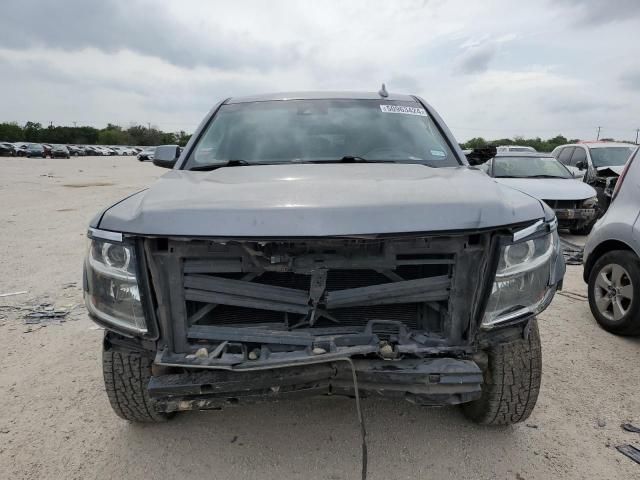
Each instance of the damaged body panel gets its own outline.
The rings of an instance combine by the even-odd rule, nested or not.
[[[584,233],[595,221],[598,211],[598,200],[596,190],[582,181],[576,180],[568,169],[552,156],[538,153],[526,152],[528,153],[499,153],[493,158],[479,167],[494,178],[499,183],[513,188],[542,200],[554,210],[560,228],[566,228],[575,233]]]
[[[217,106],[192,138],[176,167],[151,187],[107,208],[92,223],[84,281],[85,299],[91,317],[107,329],[102,352],[106,386],[112,407],[120,417],[138,421],[162,421],[173,412],[320,394],[378,396],[409,400],[419,405],[463,405],[469,418],[481,423],[511,423],[525,419],[534,407],[539,381],[540,353],[536,315],[546,308],[561,284],[564,268],[553,211],[546,204],[509,186],[500,185],[480,171],[468,167],[450,132],[428,105],[415,97],[336,94],[327,100],[317,94],[300,94],[301,99],[236,100]],[[298,133],[275,140],[265,135],[256,154],[253,143],[224,142],[224,132],[209,136],[219,116],[234,124],[246,114],[250,123],[264,115],[272,123],[291,117]],[[531,393],[500,406],[489,401],[494,384],[486,383],[498,358],[512,367],[517,389]],[[135,363],[139,382],[112,383],[124,361]],[[129,398],[143,399],[147,409],[131,411]],[[493,408],[514,409],[508,416],[491,413]]]
[[[100,229],[143,235],[173,236],[264,237],[298,237],[394,234],[400,232],[420,232],[491,228],[496,226],[517,224],[542,215],[539,203],[511,189],[499,186],[480,172],[466,168],[430,168],[417,164],[293,164],[289,165],[256,165],[249,169],[237,168],[219,169],[208,172],[173,170],[162,177],[149,189],[120,202],[105,212],[99,224]]]

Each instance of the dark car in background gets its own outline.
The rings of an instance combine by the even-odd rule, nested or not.
[[[17,156],[21,157],[25,157],[26,155],[26,151],[28,147],[29,143],[19,142],[14,144],[16,155]]]
[[[67,147],[71,156],[80,156],[85,155],[85,148],[77,145],[68,145]]]
[[[43,145],[33,143],[35,144],[29,144],[26,149],[26,157],[31,158],[31,157],[35,157],[46,158],[47,154],[45,149]]]
[[[89,156],[100,156],[104,155],[103,151],[97,147],[91,145],[87,145],[83,148],[85,149],[85,154]]]
[[[0,156],[16,156],[16,148],[12,143],[6,142],[0,142]]]
[[[605,212],[609,205],[615,184],[627,161],[636,149],[637,145],[626,143],[598,141],[594,142],[586,142],[557,146],[550,155],[555,157],[571,171],[575,178],[580,179],[595,188],[598,197],[599,217]]]
[[[532,152],[507,152],[500,153],[480,167],[497,181],[531,195],[542,200],[554,209],[559,223],[559,228],[568,228],[572,233],[581,235],[587,234],[595,221],[598,207],[597,194],[594,188],[579,180],[575,179],[569,170],[555,158],[547,154]]]
[[[50,154],[51,158],[70,158],[70,152],[68,148],[64,145],[56,145],[52,146]]]
[[[154,158],[155,148],[157,147],[148,147],[138,153],[137,158],[140,161],[153,160]]]

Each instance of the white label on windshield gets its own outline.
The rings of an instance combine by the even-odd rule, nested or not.
[[[399,113],[403,114],[423,116],[427,116],[427,112],[423,108],[395,105],[384,104],[380,106],[381,111],[387,113]]]
[[[440,150],[430,150],[431,155],[434,156],[438,156],[442,157],[446,156],[445,152]]]

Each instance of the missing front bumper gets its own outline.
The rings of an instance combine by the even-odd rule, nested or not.
[[[560,221],[569,221],[573,220],[584,221],[588,221],[594,219],[596,216],[596,210],[592,208],[590,209],[554,209],[557,219]]]
[[[213,409],[239,404],[248,404],[309,395],[354,395],[354,390],[350,368],[346,361],[336,360],[325,363],[273,369],[245,371],[205,370],[174,374],[153,376],[149,384],[149,393],[160,411],[168,412],[188,410]],[[353,360],[358,379],[359,392],[364,396],[380,396],[406,399],[421,405],[450,405],[468,402],[480,398],[483,375],[479,367],[474,361],[451,358],[432,358],[390,362],[381,360]]]

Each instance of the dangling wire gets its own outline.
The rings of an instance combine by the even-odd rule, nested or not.
[[[362,480],[367,480],[368,453],[366,439],[366,430],[361,408],[358,383],[355,366],[350,358],[339,359],[348,363],[351,369],[352,377],[354,388],[357,414],[361,432],[362,462],[361,476]]]

